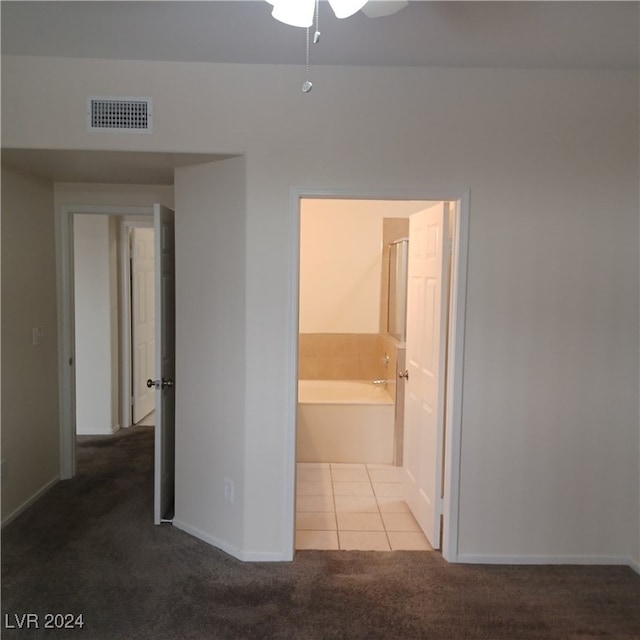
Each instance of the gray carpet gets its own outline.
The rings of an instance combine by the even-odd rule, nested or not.
[[[152,466],[153,428],[142,427],[117,436],[81,439],[78,453],[80,474],[73,480],[59,483],[45,497],[4,529],[2,537],[2,638],[40,638],[104,640],[315,639],[411,640],[498,639],[583,640],[640,638],[640,577],[626,567],[531,567],[448,565],[436,552],[299,552],[292,563],[242,563],[170,526],[152,526]],[[46,613],[83,614],[84,628],[42,630]],[[17,629],[14,615],[37,613],[40,629]]]

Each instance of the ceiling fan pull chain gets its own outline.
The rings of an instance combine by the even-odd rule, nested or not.
[[[306,57],[305,76],[305,80],[302,85],[302,92],[307,93],[312,90],[313,85],[309,78],[310,72],[310,29],[308,26],[306,29]]]
[[[305,80],[302,86],[302,92],[307,93],[312,89],[313,85],[309,78],[310,74],[310,28],[306,27],[306,61]],[[317,44],[320,40],[319,19],[319,0],[315,0],[315,31],[313,37],[313,44]]]
[[[315,30],[313,38],[313,44],[317,44],[320,39],[321,33],[319,29],[319,0],[316,0],[315,7]]]

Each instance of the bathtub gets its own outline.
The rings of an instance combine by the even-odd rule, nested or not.
[[[395,408],[393,400],[384,385],[375,385],[370,381],[299,380],[298,387],[297,435],[297,462],[328,462],[394,464],[394,422]]]

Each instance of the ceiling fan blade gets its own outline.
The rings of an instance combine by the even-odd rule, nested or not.
[[[297,27],[309,27],[312,25],[315,6],[315,0],[266,0],[273,6],[272,15],[274,18],[285,24]]]
[[[408,2],[405,0],[370,0],[361,10],[367,17],[374,18],[388,16],[394,14],[407,6]]]
[[[349,17],[354,14],[366,4],[367,0],[328,0],[330,5],[334,12],[337,18],[343,19]]]

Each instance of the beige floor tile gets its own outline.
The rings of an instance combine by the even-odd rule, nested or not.
[[[383,521],[378,513],[346,513],[337,513],[338,530],[342,531],[384,531]]]
[[[403,498],[403,469],[392,465],[367,465],[355,463],[297,463],[296,549],[335,550],[339,549],[387,551],[392,550],[432,550]]]
[[[372,482],[389,483],[402,483],[404,472],[402,468],[398,467],[392,467],[381,469],[369,468],[368,471],[369,476]]]
[[[333,491],[335,496],[369,496],[373,497],[374,493],[371,484],[368,482],[333,482]]]
[[[422,532],[412,513],[387,513],[382,513],[382,518],[386,530],[396,532]]]
[[[369,476],[366,469],[349,468],[343,469],[338,468],[331,471],[333,482],[369,482]]]
[[[302,550],[306,549],[327,550],[339,550],[337,531],[296,531],[296,549]]]
[[[392,550],[421,550],[432,551],[432,548],[423,534],[416,532],[388,532],[387,534]]]
[[[296,498],[296,506],[297,512],[334,512],[334,502],[332,496],[315,496],[303,495]]]
[[[378,495],[377,500],[378,506],[381,513],[410,513],[409,507],[403,499],[392,497],[379,497]]]
[[[393,497],[404,498],[404,491],[402,483],[385,483],[373,482],[373,486],[374,490],[376,496],[383,497]]]
[[[378,508],[377,503],[374,497],[335,496],[334,500],[335,504],[336,512],[367,513],[378,513]]]
[[[329,530],[336,530],[337,526],[336,521],[336,517],[334,512],[298,512],[296,515],[296,530],[314,530],[318,531]]]
[[[333,492],[331,481],[299,481],[296,484],[296,494],[299,496],[311,495],[324,496],[331,496]]]
[[[338,531],[340,547],[343,550],[362,550],[385,551],[391,550],[385,532],[357,531]]]

